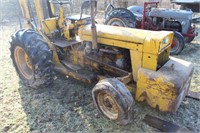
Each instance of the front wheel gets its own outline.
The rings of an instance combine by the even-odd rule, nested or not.
[[[185,44],[184,37],[178,32],[174,32],[174,37],[172,42],[170,54],[173,55],[177,55],[181,53],[185,46]]]
[[[125,125],[129,123],[131,120],[132,113],[134,102],[133,98],[129,90],[127,89],[123,83],[118,80],[114,78],[108,78],[110,79],[105,79],[96,84],[92,91],[93,99],[94,102],[99,111],[103,114],[109,119],[116,121],[119,124]]]

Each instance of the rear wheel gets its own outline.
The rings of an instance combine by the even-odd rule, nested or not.
[[[33,30],[29,29],[27,30],[20,30],[13,34],[11,40],[10,44],[11,44],[10,50],[11,52],[11,57],[15,68],[22,82],[27,86],[34,87],[32,88],[37,88],[46,86],[52,82],[53,78],[53,69],[54,65],[52,62],[52,51],[49,50],[48,45],[45,41],[44,43],[43,37]]]
[[[134,102],[133,98],[131,94],[124,84],[118,80],[113,78],[109,78],[111,79],[106,79],[102,80],[98,83],[96,85],[93,89],[92,92],[94,102],[99,111],[103,114],[109,119],[116,121],[119,125],[120,124],[124,125],[129,123],[131,119]]]
[[[185,46],[185,44],[184,37],[178,32],[174,32],[174,35],[173,42],[172,42],[170,54],[173,55],[177,55],[181,53]]]
[[[108,25],[116,26],[125,27],[135,28],[135,16],[128,10],[124,8],[116,8],[114,9],[110,12],[107,14],[105,21],[105,24]]]

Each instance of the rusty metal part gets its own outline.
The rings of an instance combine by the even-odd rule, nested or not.
[[[97,77],[98,81],[108,78],[108,77],[101,75],[97,75]]]
[[[187,97],[192,98],[198,100],[200,100],[200,93],[198,92],[189,91],[187,95]]]
[[[93,49],[97,49],[98,45],[97,47],[97,34],[95,22],[95,10],[94,12],[95,2],[97,1],[93,0],[90,0],[91,6],[91,18],[92,26],[91,24],[92,38],[92,47]]]
[[[171,57],[170,56],[170,60],[156,72],[155,71],[147,70],[149,69],[140,68],[138,72],[138,77],[136,93],[136,100],[138,101],[142,101],[146,100],[149,105],[154,108],[159,108],[159,110],[166,112],[176,112],[181,103],[187,94],[189,89],[192,76],[194,69],[194,67],[192,63],[175,58]]]
[[[97,80],[97,76],[93,74],[89,75],[84,74],[80,74],[66,68],[67,67],[61,66],[57,66],[56,65],[55,70],[61,73],[71,77],[75,79],[79,80],[86,83],[91,83]]]
[[[145,123],[151,126],[152,126],[152,127],[164,132],[185,132],[190,133],[188,132],[192,133],[193,132],[187,129],[183,128],[182,128],[177,125],[174,124],[170,122],[165,121],[155,117],[148,115],[147,114],[143,120]]]
[[[113,120],[116,120],[118,118],[119,114],[118,108],[115,100],[108,94],[104,92],[100,92],[102,93],[98,93],[97,96],[97,100],[100,108],[104,113],[107,117]]]
[[[24,49],[18,46],[17,46],[14,51],[14,56],[16,63],[17,66],[21,74],[27,79],[31,79],[33,77],[33,73],[32,66],[31,62],[27,54],[24,50]]]
[[[117,54],[115,55],[122,54],[120,52],[112,50],[106,49],[102,49],[102,48],[98,50],[101,52],[112,54]]]
[[[75,65],[72,64],[67,61],[63,60],[59,61],[64,65],[72,70],[77,71],[81,69],[79,66]]]
[[[85,56],[85,58],[92,61],[97,63],[101,66],[103,66],[105,70],[109,71],[109,72],[117,74],[119,76],[125,76],[129,74],[129,72],[123,70],[116,67],[110,65],[97,60],[88,56]]]
[[[64,40],[60,39],[55,40],[53,44],[62,48],[71,46],[75,44],[81,43],[83,41],[78,38],[74,39],[76,40],[71,40],[67,41],[63,39]]]
[[[133,81],[133,76],[130,72],[128,75],[121,77],[116,78],[125,84],[127,84],[132,81]]]

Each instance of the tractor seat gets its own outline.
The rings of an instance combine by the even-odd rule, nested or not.
[[[71,16],[67,16],[66,19],[74,21],[82,20],[86,19],[90,19],[90,16],[88,15],[82,15],[81,19],[80,20],[80,15],[73,15]]]

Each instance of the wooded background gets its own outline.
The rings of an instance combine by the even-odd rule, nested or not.
[[[98,0],[98,11],[102,11],[105,10],[105,9],[110,2],[114,7],[127,7],[133,5],[138,5],[143,6],[143,3],[146,1],[151,1],[149,0]],[[157,0],[161,3],[159,3],[159,7],[170,8],[177,8],[180,7],[174,4],[171,4],[170,0]],[[81,5],[84,0],[72,0],[73,4],[73,12],[77,12],[80,11]]]
[[[98,0],[98,10],[104,10],[109,3],[110,3],[115,7],[124,7],[134,5],[138,5],[142,6],[145,1],[151,1],[149,0]],[[170,0],[157,0],[160,2],[159,7],[172,8],[173,8],[173,4],[171,4]],[[80,8],[81,4],[84,0],[71,0],[73,1],[73,5],[76,5],[77,8]],[[175,4],[174,7],[177,7]]]

